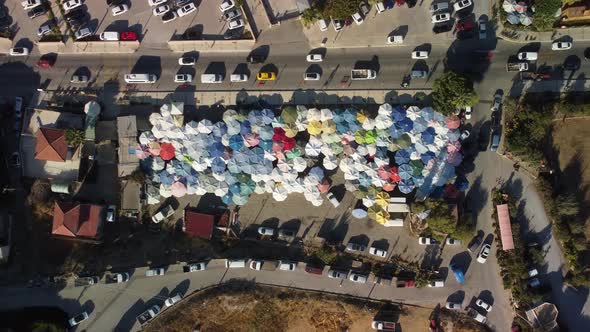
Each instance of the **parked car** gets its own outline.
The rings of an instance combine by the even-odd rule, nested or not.
[[[428,283],[428,287],[444,287],[444,280],[433,280]]]
[[[75,74],[71,76],[70,83],[76,84],[80,84],[87,83],[89,79],[88,78],[88,77],[84,75]]]
[[[272,72],[262,72],[262,71],[257,74],[257,80],[262,81],[274,81],[276,78],[276,73]]]
[[[386,257],[387,255],[387,251],[373,247],[370,247],[369,250],[369,254],[380,257]]]
[[[440,11],[447,10],[449,9],[449,2],[436,2],[432,4],[430,8],[430,12],[433,13]]]
[[[156,6],[166,3],[167,0],[148,0],[148,4],[151,6]]]
[[[82,322],[89,318],[89,316],[87,312],[85,311],[74,316],[68,320],[69,326],[72,327],[79,325]]]
[[[229,10],[235,7],[235,4],[233,0],[223,0],[219,7],[222,12]]]
[[[414,59],[428,59],[429,54],[428,53],[427,51],[413,51],[411,54],[411,58]]]
[[[279,261],[279,269],[285,271],[294,271],[297,265],[297,263],[296,262],[284,261]]]
[[[463,141],[469,138],[470,136],[470,131],[468,130],[463,130],[463,131],[460,136],[459,139],[461,141]]]
[[[498,93],[497,92],[494,96],[493,105],[492,103],[491,111],[493,112],[495,111],[499,111],[500,108],[502,103],[502,94]]]
[[[478,298],[475,303],[475,304],[488,312],[491,312],[492,308],[492,305],[489,304],[483,300]]]
[[[315,72],[307,72],[305,73],[304,74],[304,80],[307,81],[316,81],[320,80],[321,76],[319,73]]]
[[[12,56],[28,56],[30,52],[28,48],[24,47],[15,47],[17,48],[12,48],[9,50],[9,54]]]
[[[470,0],[461,0],[456,2],[455,2],[453,6],[454,10],[457,12],[468,7],[472,5],[472,1]]]
[[[366,250],[366,246],[364,245],[351,242],[349,242],[346,247],[346,251],[355,252],[362,252]]]
[[[178,59],[178,64],[184,66],[191,66],[195,65],[196,62],[196,58],[191,56],[183,56]]]
[[[246,74],[234,74],[230,75],[230,81],[233,82],[246,82],[249,80],[249,76]]]
[[[191,272],[204,271],[206,268],[206,262],[196,262],[198,263],[193,263],[183,266],[183,272],[187,273]]]
[[[437,244],[437,241],[435,239],[427,237],[419,237],[419,244],[422,245],[432,245]]]
[[[347,273],[343,271],[333,270],[329,270],[328,273],[328,277],[334,279],[346,279],[347,275]]]
[[[364,20],[360,13],[358,12],[357,12],[352,15],[352,17],[353,21],[358,25],[362,24]]]
[[[309,53],[306,58],[307,62],[322,62],[323,60],[323,55],[320,53]]]
[[[161,276],[165,274],[165,269],[163,268],[154,268],[146,270],[146,274],[145,272],[146,277]]]
[[[274,234],[274,230],[273,228],[261,226],[262,227],[259,227],[257,231],[260,235],[267,236],[273,236]]]
[[[356,273],[351,273],[349,277],[349,280],[354,282],[363,284],[367,282],[367,276]]]
[[[63,8],[65,11],[69,11],[78,7],[82,6],[82,1],[80,0],[69,0],[64,2],[63,3]]]
[[[370,9],[369,5],[365,2],[361,2],[359,5],[359,9],[361,14],[365,17],[367,16],[370,10]]]
[[[21,4],[24,10],[29,10],[41,5],[42,4],[41,0],[24,0],[26,1],[22,1]]]
[[[384,4],[383,1],[380,1],[375,4],[375,7],[378,14],[383,13],[386,9]]]
[[[49,23],[41,25],[38,29],[37,32],[38,37],[42,37],[43,36],[51,33],[52,31],[52,24]]]
[[[177,13],[179,17],[182,17],[187,15],[193,12],[197,9],[194,3],[191,2],[177,9]]]
[[[500,143],[500,138],[501,140],[500,134],[498,130],[494,130],[492,133],[490,148],[490,151],[494,152],[497,151],[498,148]]]
[[[229,10],[224,13],[223,16],[225,20],[231,20],[240,17],[242,14],[240,10],[236,8],[235,9]]]
[[[341,30],[342,29],[344,25],[344,21],[340,19],[333,19],[332,21],[334,28],[335,31],[337,32]]]
[[[571,42],[567,42],[563,41],[561,42],[553,42],[552,45],[552,50],[568,50],[572,48],[572,44]]]
[[[450,237],[447,237],[446,242],[447,245],[461,245],[462,243],[461,241]]]
[[[334,207],[336,208],[338,207],[340,203],[336,198],[333,193],[329,192],[328,192],[326,196],[327,198]]]
[[[164,5],[157,6],[157,7],[153,9],[153,15],[155,16],[159,16],[163,15],[168,12],[169,12],[171,8],[170,7],[168,4],[162,4]]]
[[[129,8],[127,4],[121,4],[111,8],[112,15],[114,16],[118,16],[127,12],[128,10],[129,12]]]
[[[179,294],[174,295],[176,296],[170,297],[164,301],[165,306],[168,308],[179,302],[182,298],[182,296],[183,295]]]
[[[40,16],[44,15],[46,12],[46,11],[45,7],[41,6],[37,6],[39,7],[35,7],[30,11],[27,14],[30,19],[33,19]]]
[[[491,248],[490,244],[484,244],[477,258],[477,262],[482,263],[482,264],[485,263],[490,253],[491,249]]]
[[[480,231],[470,242],[468,246],[468,250],[473,253],[478,249],[483,239],[483,232]]]
[[[278,237],[283,239],[286,240],[292,240],[296,235],[296,231],[288,229],[280,229],[278,233]]]
[[[467,20],[462,20],[458,22],[457,22],[456,26],[458,31],[471,31],[474,29],[475,25],[473,21],[469,19]]]
[[[450,13],[439,13],[441,14],[436,14],[432,16],[431,21],[432,19],[432,23],[440,23],[445,22],[450,20]]]
[[[446,302],[445,307],[446,308],[452,310],[462,310],[462,304],[460,303],[450,302]]]
[[[312,274],[322,275],[324,269],[320,267],[316,267],[308,265],[306,265],[305,270],[305,272]]]
[[[517,56],[518,59],[521,60],[532,61],[536,61],[538,58],[538,53],[536,52],[519,52]]]
[[[478,22],[479,26],[479,39],[482,40],[487,38],[487,28],[485,19],[481,18],[480,18]]]
[[[174,82],[177,83],[191,83],[193,79],[192,75],[190,74],[176,74],[174,77]]]
[[[174,11],[170,11],[161,16],[161,18],[163,23],[168,23],[178,18],[178,16],[176,12]]]
[[[88,37],[92,35],[93,33],[93,32],[90,28],[86,27],[87,28],[83,28],[75,32],[75,38],[76,40],[80,40]]]
[[[244,27],[244,23],[243,19],[239,18],[237,18],[235,19],[230,21],[228,25],[228,29],[232,30],[237,29],[243,27]]]
[[[114,205],[108,205],[107,209],[106,210],[106,221],[109,222],[114,222],[116,218],[116,206]]]
[[[128,31],[126,32],[121,32],[120,35],[120,40],[123,41],[136,41],[138,40],[136,32]]]
[[[54,61],[50,59],[46,58],[43,58],[39,60],[36,65],[40,68],[49,68],[53,67]]]
[[[472,115],[472,106],[467,106],[465,107],[465,111],[464,113],[465,119],[471,119]]]
[[[17,152],[13,152],[11,155],[10,159],[10,163],[11,167],[17,168],[20,167],[21,164],[20,159],[20,154]]]

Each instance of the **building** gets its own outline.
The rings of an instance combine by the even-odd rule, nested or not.
[[[24,176],[34,178],[54,179],[68,181],[75,181],[78,177],[78,172],[80,164],[80,148],[73,149],[69,147],[65,138],[67,129],[83,130],[83,115],[38,109],[27,109],[23,118],[24,122],[20,143],[21,156]]]
[[[576,3],[568,5],[562,10],[561,17],[561,23],[586,23],[590,22],[590,1],[581,1]]]
[[[184,224],[183,229],[186,234],[190,236],[203,238],[207,239],[211,239],[215,222],[215,216],[206,214],[199,213],[185,208],[184,215]]]
[[[102,235],[102,230],[105,218],[105,210],[103,206],[91,204],[84,204],[73,202],[63,202],[55,201],[52,230],[52,235],[65,238],[74,239],[88,240],[92,242],[101,240]]]
[[[139,168],[139,160],[136,155],[135,151],[138,145],[137,140],[137,123],[136,116],[125,116],[117,118],[118,146],[118,176],[121,177],[129,175]]]

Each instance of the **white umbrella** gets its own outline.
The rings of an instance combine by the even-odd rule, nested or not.
[[[156,139],[162,139],[165,135],[165,131],[161,126],[159,123],[152,127],[151,131],[153,135]]]
[[[145,145],[149,144],[151,142],[156,140],[156,138],[153,134],[153,133],[149,131],[145,131],[140,134],[139,139],[140,144]]]
[[[198,132],[205,134],[208,134],[212,132],[213,126],[212,122],[211,121],[207,119],[202,119],[204,120],[199,121],[198,126]]]
[[[392,110],[392,106],[390,105],[391,104],[385,103],[381,105],[380,106],[378,112],[379,116],[380,115],[382,114],[387,116],[391,116]]]
[[[376,124],[376,123],[375,119],[367,117],[363,123],[362,124],[362,128],[366,130],[371,130],[375,128]]]
[[[420,108],[416,106],[411,106],[407,108],[406,113],[406,117],[412,120],[413,121],[420,117]]]
[[[151,113],[149,117],[149,121],[152,126],[156,125],[156,123],[157,123],[162,119],[162,115],[158,113]]]
[[[301,157],[297,157],[292,160],[293,168],[294,169],[298,172],[304,172],[307,167],[307,163],[305,159]]]
[[[170,113],[173,115],[182,115],[184,110],[184,102],[172,102],[170,106]]]
[[[170,191],[169,187],[167,187],[162,184],[161,183],[159,192],[162,197],[167,198],[172,196],[172,192]]]
[[[322,143],[321,141],[315,138],[312,138],[315,136],[311,136],[305,147],[305,154],[308,156],[313,157],[317,157],[321,153]]]
[[[274,190],[275,186],[275,182],[271,180],[264,182],[264,186],[266,193],[272,193]]]
[[[392,126],[393,125],[393,121],[390,115],[380,114],[375,118],[375,127],[378,129],[386,129]]]
[[[276,201],[283,201],[287,199],[288,193],[284,186],[276,186],[273,191],[272,196]]]
[[[333,119],[333,114],[331,110],[326,108],[322,109],[321,108],[320,115],[320,121],[327,121]]]
[[[171,106],[170,104],[163,104],[160,108],[160,114],[164,117],[169,117],[171,114],[170,110]]]
[[[227,183],[223,182],[217,182],[215,185],[215,187],[214,194],[219,197],[222,197],[228,193],[229,188]]]
[[[185,132],[187,133],[194,134],[198,134],[198,123],[195,121],[191,121],[185,124]]]
[[[314,108],[311,108],[307,110],[307,120],[310,121],[314,120],[319,121],[321,120],[321,113],[318,109]]]
[[[338,166],[338,161],[336,156],[330,155],[332,156],[325,156],[323,160],[323,167],[328,170],[333,170],[337,168]]]
[[[375,199],[373,195],[367,195],[366,197],[362,199],[362,202],[364,206],[369,207],[373,206],[375,203]]]

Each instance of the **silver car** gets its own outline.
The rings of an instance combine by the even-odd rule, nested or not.
[[[479,22],[479,39],[482,40],[487,38],[487,29],[485,20],[482,18],[480,18],[478,24]]]
[[[367,276],[355,273],[351,273],[349,277],[349,280],[354,282],[363,284],[367,282]]]
[[[334,270],[329,270],[328,272],[328,276],[329,278],[338,279],[346,279],[347,275],[347,273],[342,271]]]

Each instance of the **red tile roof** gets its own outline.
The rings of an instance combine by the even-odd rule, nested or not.
[[[514,249],[513,235],[512,232],[509,211],[507,203],[502,205],[498,205],[496,206],[501,237],[502,249],[505,251]]]
[[[185,226],[185,232],[187,235],[211,239],[214,225],[215,216],[195,212],[189,210],[185,210],[184,222]]]
[[[100,237],[102,228],[103,218],[103,206],[97,205],[74,203],[55,201],[53,221],[52,234],[71,237],[80,237],[96,239]]]
[[[65,138],[65,130],[53,128],[40,128],[37,134],[37,139],[35,151],[35,159],[41,160],[61,162],[65,162],[67,157],[68,147]]]

